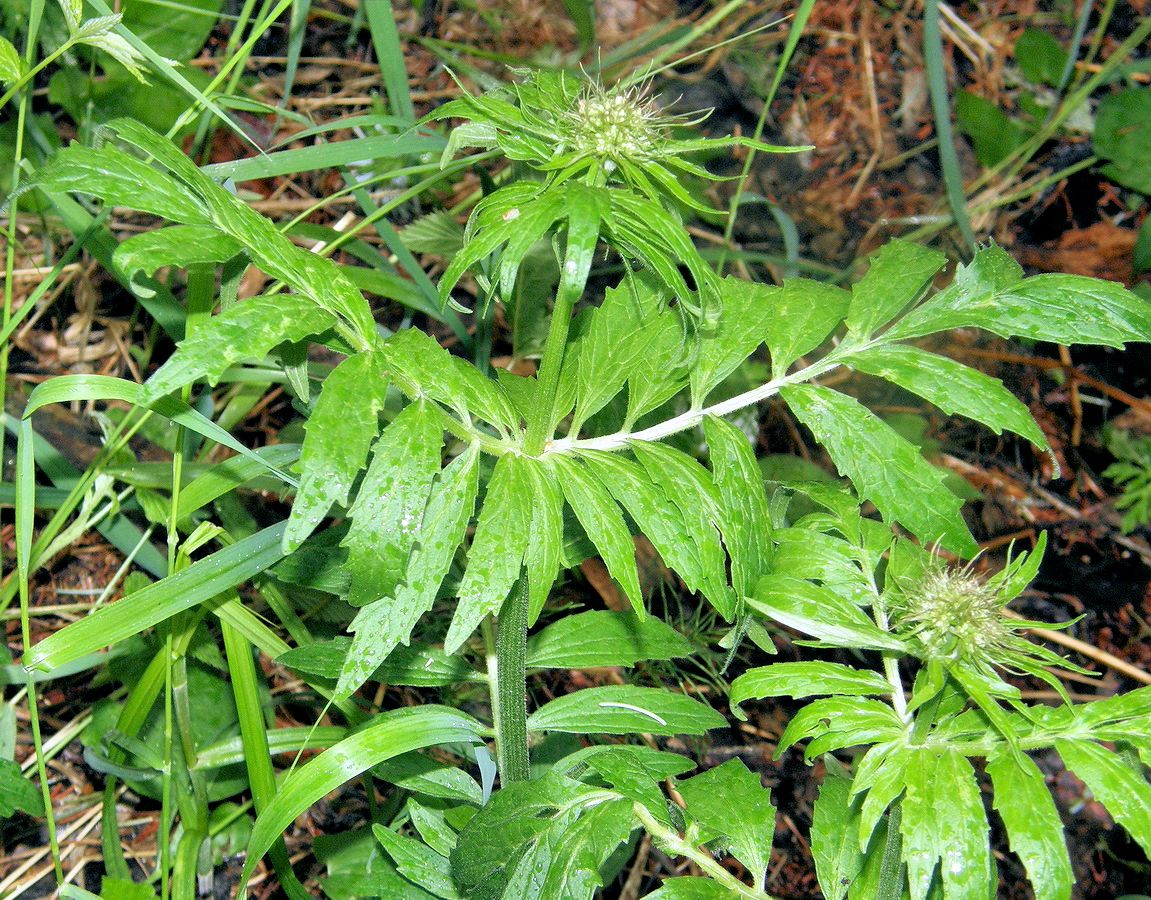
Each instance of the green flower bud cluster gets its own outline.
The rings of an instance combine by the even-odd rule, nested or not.
[[[978,660],[994,661],[1011,643],[1014,632],[1011,621],[1004,617],[1003,610],[1005,603],[993,586],[983,583],[969,570],[941,569],[929,572],[913,589],[904,592],[905,607],[900,611],[898,624],[900,633],[920,644],[924,659],[941,661]]]
[[[640,90],[609,91],[593,84],[586,87],[574,110],[567,113],[564,131],[564,142],[578,153],[592,155],[613,163],[610,168],[615,169],[614,159],[623,158],[638,162],[650,159],[655,155],[661,138],[666,138],[666,123],[671,120],[662,119],[653,100],[644,98]]]

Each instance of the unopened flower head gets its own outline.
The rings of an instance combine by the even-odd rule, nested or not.
[[[995,588],[982,582],[968,568],[958,570],[940,569],[927,573],[920,581],[903,589],[903,603],[897,613],[900,632],[920,645],[924,658],[943,662],[965,660],[993,662],[1006,650],[1014,646],[1015,630],[1011,621],[1003,615],[1004,602]]]
[[[562,142],[575,152],[608,160],[627,159],[633,161],[647,161],[657,153],[659,142],[667,137],[667,129],[675,119],[662,115],[657,105],[644,88],[608,89],[593,82],[584,86],[574,109],[569,111],[562,126]]]

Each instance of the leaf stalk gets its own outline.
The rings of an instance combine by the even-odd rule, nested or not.
[[[660,846],[674,854],[689,859],[714,880],[730,890],[736,896],[753,900],[776,900],[774,896],[762,890],[748,886],[738,879],[715,860],[710,853],[694,845],[678,833],[658,821],[645,806],[638,802],[633,805],[633,812],[645,829]]]

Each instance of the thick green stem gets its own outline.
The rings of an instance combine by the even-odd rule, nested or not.
[[[495,719],[497,760],[502,786],[529,779],[529,760],[526,718],[526,651],[528,620],[528,584],[526,575],[520,576],[500,612],[495,643],[495,674],[493,689],[493,714]]]
[[[903,897],[906,881],[902,855],[902,840],[900,828],[901,818],[901,801],[895,801],[887,818],[887,831],[883,851],[878,889],[877,900],[899,900]]]

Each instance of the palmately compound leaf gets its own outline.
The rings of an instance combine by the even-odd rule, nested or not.
[[[908,884],[912,900],[927,900],[936,871],[945,899],[952,900],[994,896],[996,875],[989,845],[989,828],[976,775],[971,763],[958,751],[950,748],[936,749],[922,748],[915,752],[906,771],[906,790],[903,801],[900,829],[903,840],[903,857],[907,864]]]
[[[1023,593],[1037,577],[1047,546],[1047,532],[1042,530],[1032,551],[1012,553],[1010,546],[1006,566],[987,581],[988,588],[994,590],[1000,602],[1005,605]]]
[[[769,574],[759,579],[748,601],[753,608],[781,623],[829,645],[850,648],[883,649],[906,653],[908,647],[900,638],[882,629],[857,605],[824,585],[786,575]]]
[[[889,329],[884,338],[899,340],[922,336],[950,328],[973,324],[969,319],[983,311],[992,311],[997,296],[1008,291],[1020,282],[1024,275],[1022,267],[1002,248],[993,245],[978,250],[971,262],[958,266],[951,284],[910,311]],[[954,326],[948,323],[953,320],[961,324]]]
[[[771,569],[772,574],[787,575],[817,581],[841,596],[858,604],[871,602],[874,595],[874,589],[867,573],[862,570],[857,560],[859,552],[852,543],[834,534],[806,527],[792,527],[777,530],[772,537],[775,545]],[[886,532],[890,543],[890,528]]]
[[[601,868],[615,849],[626,840],[635,824],[631,800],[607,789],[593,787],[552,772],[541,778],[504,787],[464,827],[451,855],[452,873],[460,892],[471,900],[554,900],[589,900],[602,884]]]
[[[395,864],[400,874],[442,900],[460,900],[461,896],[457,891],[451,877],[449,861],[420,840],[400,834],[379,824],[372,826],[373,834]]]
[[[265,295],[244,301],[207,320],[188,338],[180,342],[175,353],[144,385],[144,402],[149,403],[201,378],[216,382],[228,367],[247,359],[261,359],[280,344],[298,342],[323,332],[335,324],[334,317],[308,300],[299,296]]]
[[[770,354],[773,378],[783,377],[793,362],[821,346],[843,320],[851,304],[852,296],[850,292],[834,285],[805,278],[793,278],[785,281],[782,289],[774,298],[774,314],[767,323],[765,339]]]
[[[904,736],[899,739],[877,743],[870,747],[857,765],[851,787],[851,794],[853,798],[864,792],[857,837],[859,849],[866,850],[890,805],[903,793],[906,781],[906,772],[917,749],[909,747]]]
[[[723,306],[717,327],[712,331],[703,333],[700,337],[697,356],[690,371],[691,396],[695,407],[702,407],[709,393],[742,364],[764,340],[768,333],[772,319],[778,315],[775,304],[782,291],[779,287],[754,283],[728,276],[721,282],[720,293]]]
[[[1151,686],[1145,686],[1126,693],[1098,700],[1077,708],[1076,715],[1078,720],[1095,734],[1106,728],[1110,736],[1112,728],[1138,728],[1141,720],[1151,717]],[[1123,738],[1108,736],[1105,740],[1122,740]]]
[[[576,458],[560,454],[554,461],[563,493],[588,537],[599,552],[611,576],[622,588],[638,617],[646,614],[636,566],[634,541],[619,506],[603,483]]]
[[[142,67],[146,61],[145,56],[123,36],[114,30],[121,22],[121,13],[91,18],[84,21],[73,32],[72,39],[75,43],[97,48],[108,54],[142,84],[148,84]]]
[[[846,321],[848,330],[861,337],[868,337],[918,298],[930,284],[932,279],[946,265],[946,256],[938,251],[907,242],[896,240],[884,245],[871,260],[869,270],[852,288],[852,298]]]
[[[998,434],[1007,429],[1027,439],[1041,449],[1049,449],[1046,438],[1026,407],[997,379],[955,361],[909,345],[893,345],[874,348],[846,358],[845,363],[858,371],[886,379],[922,397],[949,414],[959,414],[983,423]]]
[[[698,319],[702,329],[714,328],[721,305],[719,279],[702,257],[677,217],[655,202],[627,190],[615,188],[608,190],[610,201],[610,213],[604,216],[603,223],[606,241],[637,267],[650,269],[670,292],[674,294],[688,313]],[[681,267],[691,274],[696,289],[690,287],[681,271]]]
[[[1019,265],[1001,247],[982,248],[968,266],[960,266],[951,285],[910,312],[884,336],[896,341],[961,327],[979,327],[1006,338],[1023,337],[1066,345],[1095,343],[1121,348],[1125,342],[1151,340],[1151,302],[1115,283],[1076,275],[1047,274],[1024,279]]]
[[[372,458],[356,498],[348,512],[351,525],[343,544],[349,551],[348,566],[351,577],[350,603],[357,607],[391,595],[403,578],[409,554],[415,542],[436,475],[440,470],[443,435],[441,420],[437,410],[425,401],[417,401],[404,409],[382,433],[373,447]]]
[[[387,654],[387,658],[374,674],[375,678],[389,684],[423,687],[439,687],[471,681],[482,681],[487,678],[471,667],[465,659],[447,656],[439,647],[413,642],[405,647],[398,647]],[[339,678],[348,658],[352,643],[350,638],[338,636],[330,639],[317,641],[287,651],[275,657],[278,662],[303,674],[334,680]]]
[[[626,841],[635,824],[631,800],[612,797],[602,802],[591,801],[582,808],[566,810],[557,815],[551,827],[529,848],[510,875],[503,897],[529,900],[547,900],[558,897],[580,899],[593,897],[603,883],[602,869],[616,850]]]
[[[285,537],[285,550],[294,550],[318,525],[334,503],[346,507],[353,483],[365,464],[371,444],[379,432],[379,414],[383,411],[387,390],[387,380],[378,354],[367,352],[347,358],[331,371],[322,384],[321,391],[306,425],[300,457],[301,483],[293,504]]]
[[[533,479],[524,468],[527,463],[516,454],[508,453],[498,458],[483,501],[464,576],[459,587],[459,603],[444,642],[448,654],[457,652],[486,615],[498,613],[516,581],[520,576],[530,539],[535,498]]]
[[[751,772],[740,759],[731,759],[721,765],[688,779],[678,782],[676,787],[686,804],[686,812],[701,828],[703,841],[709,843],[716,839],[744,865],[752,876],[756,887],[762,889],[773,843],[776,810],[758,774]]]
[[[645,900],[731,900],[733,894],[729,888],[709,878],[697,876],[683,876],[663,879],[659,889],[652,893],[645,895]]]
[[[611,785],[623,780],[616,777],[622,772],[643,772],[643,777],[662,781],[667,778],[677,776],[696,768],[695,763],[681,754],[656,750],[641,744],[592,744],[569,754],[555,764],[554,770],[569,775],[582,772],[586,766],[604,774]],[[597,758],[606,757],[618,758],[623,756],[632,757],[638,765],[601,765],[594,762]]]
[[[567,220],[566,237],[558,291],[560,296],[577,296],[582,293],[590,272],[602,226],[608,210],[609,198],[604,190],[573,181],[566,184],[565,213]]]
[[[1151,788],[1144,773],[1129,764],[1117,754],[1092,741],[1063,739],[1056,741],[1056,748],[1067,767],[1085,783],[1096,800],[1103,804],[1115,819],[1147,853],[1151,854]]]
[[[198,197],[197,210],[207,211],[207,221],[200,214],[194,219],[176,216],[164,216],[188,224],[210,224],[242,243],[254,264],[270,276],[282,281],[332,314],[350,324],[355,332],[355,339],[362,350],[371,344],[377,332],[369,305],[345,274],[330,260],[295,245],[268,219],[251,208],[242,200],[213,181],[170,141],[135,120],[125,118],[110,121],[105,128],[157,160],[181,183],[170,188],[191,203]],[[121,205],[141,209],[132,199]],[[99,154],[110,152],[105,147]],[[81,186],[67,189],[84,190]]]
[[[638,464],[619,455],[600,451],[585,451],[578,454],[635,521],[644,535],[650,540],[663,559],[683,580],[690,590],[706,593],[715,586],[716,572],[705,569],[694,549],[694,537],[687,525],[658,486],[653,484],[645,469]],[[725,583],[718,595],[721,599],[727,595]]]
[[[577,381],[575,414],[570,433],[577,434],[583,422],[600,410],[618,393],[644,356],[655,332],[647,326],[658,316],[658,300],[649,286],[638,278],[632,277],[614,289],[609,289],[602,304],[592,314],[591,323],[579,345],[575,376]]]
[[[810,741],[804,752],[804,759],[809,761],[826,752],[885,741],[895,741],[906,734],[907,726],[887,703],[860,697],[835,696],[814,701],[804,707],[792,718],[779,741],[776,752],[777,757],[798,741],[806,739]]]
[[[978,548],[959,513],[962,501],[943,485],[944,473],[925,460],[918,449],[852,398],[822,386],[797,384],[783,388],[781,394],[797,418],[808,427],[827,451],[841,473],[851,479],[861,499],[873,501],[887,523],[898,522],[926,543],[939,542],[946,548],[970,557]]]
[[[772,550],[770,510],[761,471],[756,460],[752,444],[739,428],[727,421],[714,416],[708,416],[703,423],[709,450],[712,476],[723,502],[725,527],[724,542],[731,560],[731,580],[737,599],[746,596],[769,564]]]
[[[401,233],[403,244],[414,254],[432,254],[442,256],[453,256],[461,250],[464,244],[464,229],[446,208],[425,214],[404,227]],[[454,129],[449,137],[450,142],[460,129]]]
[[[457,371],[464,404],[469,414],[492,424],[498,428],[514,430],[518,423],[518,415],[504,389],[498,381],[486,377],[470,362],[458,357],[452,357],[451,363]]]
[[[381,350],[389,371],[400,388],[412,398],[425,396],[454,410],[462,417],[479,416],[491,423],[505,428],[517,426],[519,417],[502,387],[496,382],[483,376],[476,368],[453,356],[433,338],[418,329],[408,327],[386,340]]]
[[[1020,753],[1012,753],[1001,750],[988,759],[986,769],[991,778],[994,791],[994,807],[1005,825],[1010,847],[1023,863],[1038,900],[1070,900],[1074,878],[1066,844],[1063,837],[1063,824],[1042,772],[1030,758]]]
[[[407,559],[403,579],[392,594],[381,597],[360,610],[350,627],[355,636],[351,650],[343,660],[336,695],[346,696],[358,688],[402,644],[408,644],[413,629],[421,617],[431,610],[471,519],[478,489],[479,451],[474,445],[444,468],[434,486],[426,508],[422,513],[415,545]]]
[[[518,236],[517,249],[505,252],[501,260],[500,284],[505,296],[510,294],[519,265],[530,248],[563,214],[564,191],[542,191],[540,185],[529,182],[517,182],[492,193],[477,204],[468,222],[463,249],[455,255],[439,281],[440,303],[447,304],[452,290],[466,271]]]
[[[601,746],[601,752],[588,754],[580,757],[587,767],[599,775],[603,781],[615,790],[645,807],[650,814],[663,824],[671,826],[672,820],[668,814],[667,801],[662,789],[661,781],[668,775],[660,775],[671,766],[671,760],[666,761],[662,758],[673,754],[662,754],[658,751],[646,757],[630,751],[635,749],[619,750],[619,745]],[[583,771],[572,766],[572,757],[568,757],[560,765],[560,771]],[[680,765],[676,774],[687,770]]]
[[[691,354],[683,321],[677,311],[669,309],[648,320],[644,329],[650,333],[650,342],[628,376],[628,403],[625,425],[628,430],[641,417],[666,402],[687,384]]]
[[[1070,274],[1045,274],[1026,279],[1014,288],[996,298],[994,316],[976,322],[978,326],[1004,336],[1016,336],[1062,344],[1096,344],[1121,348],[1127,342],[1151,340],[1151,301],[1125,289],[1120,283]]]

